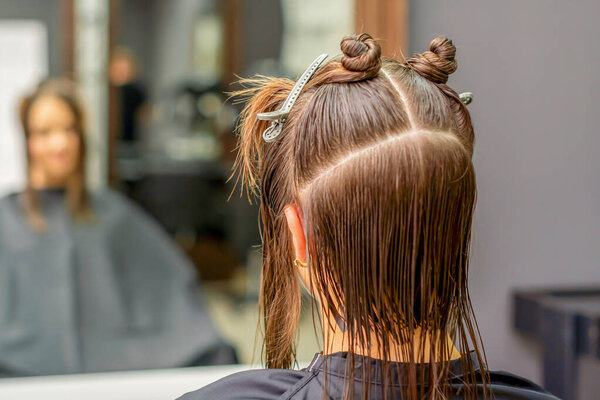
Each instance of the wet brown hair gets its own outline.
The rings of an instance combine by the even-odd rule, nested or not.
[[[75,129],[80,142],[80,150],[78,168],[66,187],[66,201],[72,216],[77,220],[88,220],[91,216],[91,210],[85,180],[85,164],[86,152],[84,126],[84,116],[83,109],[77,97],[74,84],[68,80],[58,79],[48,79],[40,83],[34,92],[24,97],[21,101],[19,109],[20,120],[26,141],[30,138],[29,119],[31,107],[39,98],[47,96],[54,97],[64,101],[73,114],[76,125]],[[27,177],[27,185],[23,193],[26,217],[32,227],[38,231],[43,231],[46,227],[38,195],[31,185],[30,176],[28,172]],[[26,154],[28,171],[31,163],[29,151],[27,146]]]
[[[380,45],[367,34],[343,37],[341,44],[342,55],[321,67],[301,92],[277,141],[265,143],[261,136],[269,122],[257,120],[257,113],[278,110],[294,85],[292,80],[261,77],[241,82],[253,86],[237,93],[250,98],[241,117],[237,168],[248,190],[259,195],[262,226],[263,263],[261,301],[267,367],[288,369],[294,361],[294,341],[300,310],[300,292],[291,237],[284,214],[285,205],[294,204],[299,208],[307,240],[311,285],[319,295],[324,312],[345,322],[351,349],[360,348],[365,355],[375,343],[382,351],[386,385],[402,380],[404,399],[449,398],[449,361],[451,349],[446,340],[434,341],[427,354],[414,351],[414,344],[449,335],[464,356],[472,347],[481,365],[485,359],[469,296],[467,283],[471,226],[476,196],[476,186],[472,158],[474,135],[469,113],[456,92],[446,85],[449,75],[456,70],[455,47],[447,37],[432,40],[429,51],[415,55],[404,62],[381,57]],[[464,398],[477,398],[475,368],[469,356],[462,357],[466,372]],[[402,376],[393,376],[390,359],[411,360]],[[355,354],[348,352],[347,382],[352,382]],[[427,360],[431,363],[426,374],[418,373],[416,365]],[[402,354],[391,354],[390,343],[402,344]],[[354,385],[348,385],[346,397],[353,398]],[[369,397],[370,384],[365,385],[364,399]],[[481,375],[485,387],[487,375]]]

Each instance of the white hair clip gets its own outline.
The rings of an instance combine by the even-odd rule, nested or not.
[[[474,95],[472,92],[464,92],[459,95],[461,102],[466,105],[470,104],[473,101]]]
[[[328,54],[322,54],[313,61],[313,62],[303,73],[296,83],[280,109],[272,112],[260,113],[256,116],[260,120],[267,120],[272,121],[271,125],[263,132],[263,139],[267,142],[272,142],[277,139],[277,138],[282,131],[285,121],[293,105],[294,104],[303,88],[313,75],[321,63],[327,58]]]

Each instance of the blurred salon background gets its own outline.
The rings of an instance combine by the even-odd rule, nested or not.
[[[0,210],[0,289],[0,392],[0,398],[32,398],[43,391],[47,398],[95,398],[87,390],[105,398],[173,398],[238,368],[233,363],[261,365],[258,301],[261,264],[258,211],[230,177],[235,155],[235,125],[243,103],[228,99],[228,93],[239,88],[235,80],[257,74],[296,78],[318,54],[338,55],[340,38],[352,32],[368,32],[381,41],[384,54],[398,58],[424,49],[432,38],[442,35],[451,38],[457,46],[458,70],[448,82],[457,92],[474,92],[474,102],[469,105],[476,136],[474,159],[478,178],[478,199],[474,228],[470,283],[472,299],[491,369],[509,370],[537,382],[565,400],[596,399],[600,389],[600,152],[600,76],[599,26],[600,4],[596,0],[562,1],[393,0],[0,0],[0,195],[18,200],[29,182],[27,149],[32,136],[24,135],[19,116],[20,101],[48,77],[72,80],[85,115],[85,175],[89,192],[111,194],[91,198],[97,221],[109,220],[122,207],[137,217],[110,226],[89,224],[89,241],[76,225],[65,227],[70,250],[60,251],[62,238],[40,247],[37,237],[54,234],[51,217],[46,232],[17,236],[22,227],[8,208]],[[50,270],[60,264],[63,276],[48,299],[72,308],[68,340],[79,341],[60,362],[40,347],[28,344],[27,326],[34,325],[38,336],[62,323],[58,317],[43,318],[26,305],[31,293],[49,290],[43,274],[15,272],[18,266],[33,258]],[[107,328],[102,340],[95,338],[93,316],[103,316],[112,321],[111,305],[94,308],[84,293],[125,293],[119,307],[131,319],[163,302],[174,308],[164,312],[163,324],[177,324],[186,334],[123,324],[135,353],[111,357],[106,354],[123,336]],[[308,297],[297,342],[300,365],[321,350]],[[99,267],[117,271],[106,282],[94,275],[78,273],[96,262],[100,253],[107,260]],[[56,194],[46,187],[35,189],[43,210]],[[114,255],[116,233],[127,261]],[[141,279],[126,278],[137,262]],[[197,339],[197,347],[181,348],[180,342]],[[182,301],[177,293],[189,290],[191,296]],[[185,328],[183,320],[199,321]],[[176,347],[181,356],[167,355]]]

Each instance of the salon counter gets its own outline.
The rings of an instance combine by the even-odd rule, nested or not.
[[[230,365],[232,366],[201,367],[137,371],[114,372],[86,374],[35,377],[0,379],[0,399],[21,400],[62,400],[66,399],[79,400],[137,400],[173,400],[185,393],[207,385],[223,377],[236,372],[248,369],[246,365]]]

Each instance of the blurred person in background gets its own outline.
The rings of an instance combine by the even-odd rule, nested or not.
[[[447,38],[434,38],[428,51],[401,62],[381,57],[380,45],[367,34],[347,36],[341,42],[342,55],[319,68],[312,78],[304,74],[298,81],[300,92],[289,79],[264,78],[242,82],[256,86],[239,93],[251,97],[241,117],[238,165],[248,189],[256,191],[261,200],[263,258],[262,305],[267,369],[237,373],[181,398],[187,400],[212,399],[476,399],[556,399],[538,386],[510,373],[489,371],[469,297],[467,280],[472,219],[477,192],[472,161],[474,134],[467,108],[468,96],[461,97],[445,83],[457,67],[454,44]],[[323,349],[304,370],[293,370],[296,330],[300,313],[300,282],[312,293],[322,314]],[[307,71],[313,71],[319,64],[318,58]]]
[[[118,89],[119,125],[120,128],[119,137],[122,147],[133,146],[141,140],[143,124],[149,119],[149,107],[147,103],[148,97],[147,90],[140,78],[138,63],[133,53],[128,49],[124,47],[119,47],[112,52],[112,54],[108,69],[110,83]]]
[[[221,339],[204,305],[193,268],[184,256],[154,222],[129,201],[109,189],[95,193],[88,191],[85,182],[85,165],[86,151],[83,112],[70,82],[51,80],[40,84],[36,91],[21,102],[20,115],[26,140],[28,182],[25,190],[0,199],[0,375],[9,376],[74,373],[232,363],[236,361],[235,351]]]

